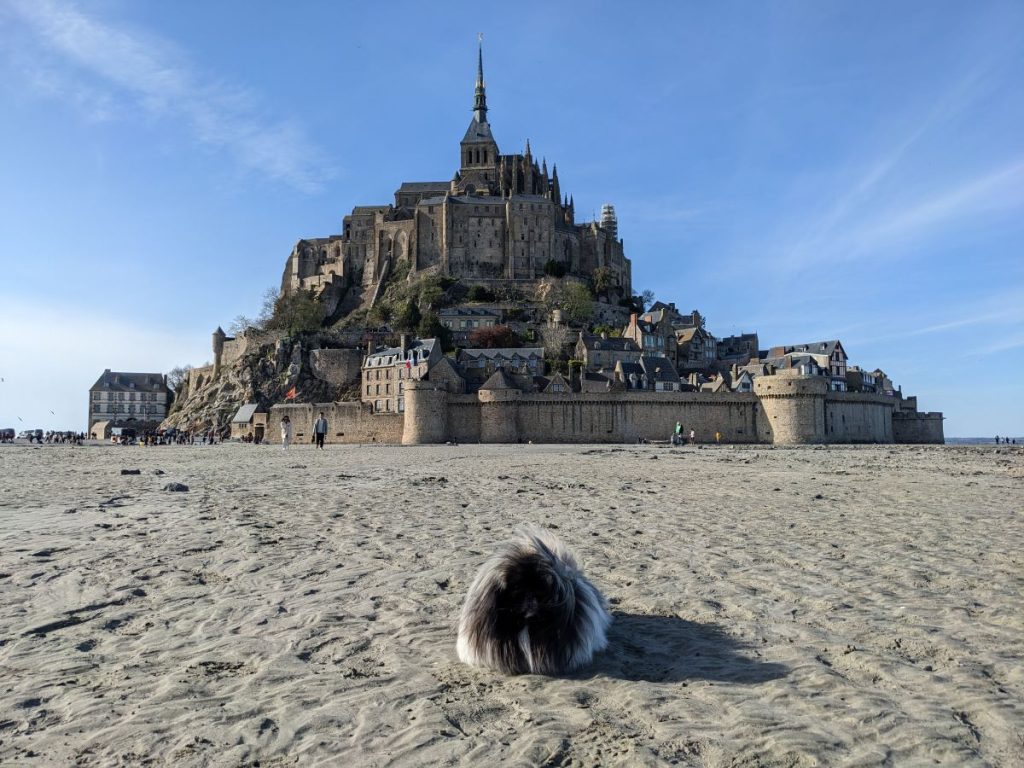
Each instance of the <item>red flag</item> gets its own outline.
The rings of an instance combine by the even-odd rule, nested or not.
[[[285,400],[294,399],[297,395],[296,387],[293,386],[285,395]]]

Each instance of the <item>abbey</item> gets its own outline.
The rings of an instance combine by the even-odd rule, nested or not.
[[[538,164],[527,141],[522,154],[501,154],[489,123],[481,48],[479,54],[472,120],[459,145],[459,167],[450,181],[406,182],[397,189],[394,204],[357,206],[344,218],[342,234],[298,241],[288,259],[282,279],[282,293],[307,288],[319,294],[333,314],[344,297],[345,310],[372,303],[388,272],[404,261],[410,273],[433,273],[485,284],[491,281],[534,281],[544,276],[546,270],[587,278],[599,267],[606,267],[623,297],[631,295],[631,266],[618,235],[613,207],[605,205],[600,222],[575,223],[573,198],[563,194],[556,166],[549,173],[545,160]]]

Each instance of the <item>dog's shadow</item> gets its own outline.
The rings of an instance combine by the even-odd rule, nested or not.
[[[614,621],[608,633],[609,644],[606,651],[596,655],[592,663],[573,678],[609,677],[632,681],[671,682],[703,680],[750,684],[762,683],[782,677],[788,673],[788,668],[781,664],[756,660],[751,647],[726,634],[718,625],[690,621],[673,616],[645,615],[614,612]]]

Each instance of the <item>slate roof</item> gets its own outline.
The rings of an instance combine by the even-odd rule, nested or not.
[[[518,389],[511,381],[503,369],[499,368],[480,386],[480,390],[495,390]]]
[[[474,115],[461,143],[494,142],[493,136],[488,122],[480,123]]]
[[[248,403],[241,406],[233,418],[231,423],[248,423],[258,408],[258,404],[254,403]]]
[[[837,347],[842,348],[839,340],[829,340],[802,344],[790,345],[782,347],[773,347],[771,351],[774,355],[778,349],[783,350],[782,354],[803,353],[831,356]]]
[[[638,352],[641,350],[632,339],[621,337],[613,337],[603,338],[599,335],[593,334],[582,333],[580,338],[587,350],[605,350],[625,352],[625,351]]]
[[[437,182],[403,182],[400,186],[398,192],[417,192],[434,190],[447,191],[450,187],[450,183],[446,181],[441,181]]]
[[[148,373],[114,372],[106,369],[89,391],[100,390],[127,392],[131,391],[148,392],[162,392],[167,390],[163,374],[159,373]]]
[[[605,374],[597,372],[583,372],[580,383],[581,391],[585,393],[595,393],[606,392],[611,389],[613,379]]]
[[[405,359],[410,352],[416,351],[423,360],[429,358],[437,342],[435,338],[420,340],[416,339],[409,343],[407,349],[404,353],[401,347],[391,347],[378,350],[368,355],[364,362],[364,367],[389,365]]]
[[[448,316],[449,317],[488,317],[499,318],[498,314],[492,311],[488,310],[474,308],[458,307],[442,308],[437,314],[442,317]]]
[[[495,359],[511,359],[515,356],[523,359],[527,359],[532,356],[543,359],[543,348],[539,347],[526,347],[522,348],[501,348],[489,349],[477,348],[463,349],[459,351],[459,359],[470,358],[475,360],[480,358]]]
[[[669,360],[662,356],[642,356],[640,364],[647,375],[649,381],[678,384],[680,380],[678,372]]]

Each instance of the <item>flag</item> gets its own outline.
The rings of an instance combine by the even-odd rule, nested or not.
[[[297,395],[296,387],[294,385],[285,395],[285,400],[294,399]]]

